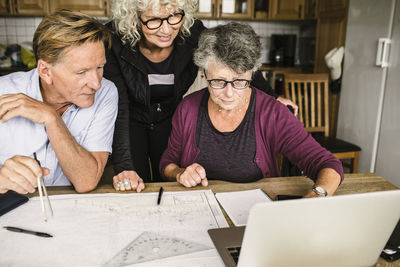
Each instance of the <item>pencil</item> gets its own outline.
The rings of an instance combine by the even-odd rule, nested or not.
[[[163,187],[160,187],[159,193],[158,196],[157,205],[160,205],[161,199],[163,192]]]

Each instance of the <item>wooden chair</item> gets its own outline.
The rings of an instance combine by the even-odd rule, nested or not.
[[[290,99],[299,106],[298,119],[303,123],[306,130],[312,134],[317,141],[339,159],[351,159],[351,163],[349,166],[352,173],[357,173],[359,154],[361,148],[355,145],[339,139],[329,137],[329,79],[328,74],[285,74],[285,96]]]

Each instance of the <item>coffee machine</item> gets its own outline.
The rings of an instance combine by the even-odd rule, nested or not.
[[[294,66],[295,61],[296,41],[296,35],[292,34],[271,34],[270,60],[271,64],[275,66],[290,67]]]

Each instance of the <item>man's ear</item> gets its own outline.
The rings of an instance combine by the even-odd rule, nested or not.
[[[52,82],[51,68],[51,64],[41,59],[39,59],[37,63],[37,70],[40,77],[42,81],[48,84],[51,84]]]

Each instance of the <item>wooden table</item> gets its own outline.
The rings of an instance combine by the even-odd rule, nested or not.
[[[221,181],[209,181],[208,187],[198,186],[194,188],[186,188],[176,182],[150,183],[146,184],[146,187],[143,192],[158,192],[161,185],[165,191],[199,190],[207,189],[211,189],[214,193],[245,190],[260,188],[269,195],[271,199],[275,199],[276,195],[280,194],[297,195],[304,195],[312,187],[313,183],[311,180],[305,177],[280,177],[278,178],[265,178],[253,183],[233,183]],[[373,173],[366,174],[345,174],[345,178],[343,182],[336,192],[336,195],[341,195],[355,193],[360,193],[391,190],[400,189],[378,175]],[[75,192],[72,187],[48,187],[49,195],[58,194],[70,194]],[[89,193],[105,193],[116,192],[110,184],[101,185],[95,190]],[[400,260],[390,263],[380,258],[375,266],[379,267],[400,266]],[[224,212],[229,224],[233,225],[225,212]],[[38,193],[30,195],[35,197]],[[130,193],[133,191],[127,191]]]

